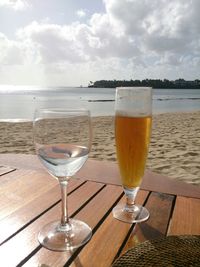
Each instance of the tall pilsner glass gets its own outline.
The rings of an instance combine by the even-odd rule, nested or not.
[[[135,203],[135,198],[139,189],[144,173],[150,140],[152,119],[152,90],[148,87],[121,87],[116,89],[115,108],[115,135],[117,158],[121,176],[122,183],[126,198],[126,204],[118,204],[113,210],[113,216],[122,221],[129,223],[136,223],[144,221],[149,218],[149,213],[147,209],[142,206]]]
[[[73,219],[68,217],[67,198],[67,184],[80,169],[86,161],[91,147],[91,122],[89,110],[77,110],[55,109],[40,109],[35,112],[33,127],[34,133],[34,140],[37,154],[40,160],[50,174],[57,179],[60,185],[61,193],[61,210],[62,212],[60,221],[55,221],[47,223],[40,231],[38,237],[40,243],[45,247],[52,250],[59,251],[71,250],[79,247],[86,243],[91,238],[92,232],[90,227],[85,223],[79,220]]]

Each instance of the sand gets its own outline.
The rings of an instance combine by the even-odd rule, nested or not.
[[[148,159],[146,167],[152,171],[166,175],[172,178],[184,181],[190,183],[200,185],[200,110],[199,112],[189,113],[171,113],[156,115],[153,116],[153,122],[152,135]],[[32,123],[30,122],[13,123],[5,122],[0,122],[0,153],[16,153],[35,154],[32,133]],[[93,131],[93,141],[92,150],[90,154],[90,158],[115,161],[116,160],[114,136],[114,121],[113,117],[97,117],[92,119]]]

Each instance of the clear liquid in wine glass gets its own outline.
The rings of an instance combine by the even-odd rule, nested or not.
[[[39,158],[50,173],[58,178],[64,178],[73,176],[82,166],[88,158],[89,150],[87,147],[70,144],[57,144],[53,145],[49,145],[43,146],[42,147],[38,149],[38,154]]]

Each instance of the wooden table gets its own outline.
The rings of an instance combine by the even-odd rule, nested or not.
[[[166,177],[147,171],[140,191],[137,198],[137,202],[146,206],[150,213],[149,221],[135,225],[123,223],[113,218],[112,209],[118,202],[125,201],[120,183],[118,169],[116,163],[89,160],[77,175],[77,179],[70,181],[69,186],[69,215],[87,222],[93,230],[93,237],[85,246],[74,252],[53,252],[44,248],[38,243],[37,236],[39,229],[48,222],[60,218],[60,193],[57,181],[46,173],[39,164],[35,156],[15,155],[0,155],[0,201],[0,266],[49,266],[53,267],[60,266],[80,266],[89,267],[110,266],[114,260],[128,249],[146,240],[157,238],[167,235],[200,234],[200,188],[195,186],[172,180]]]

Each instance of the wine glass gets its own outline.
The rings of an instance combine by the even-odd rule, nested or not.
[[[87,224],[81,221],[74,219],[68,217],[67,200],[67,186],[69,181],[73,176],[83,165],[86,161],[91,147],[91,123],[90,112],[87,110],[76,110],[54,109],[38,109],[35,113],[33,124],[34,140],[37,155],[42,163],[50,174],[57,179],[60,185],[62,203],[61,207],[62,210],[61,221],[51,222],[43,227],[39,233],[38,238],[39,242],[45,247],[51,250],[59,251],[72,250],[81,246],[87,242],[92,237],[92,230]]]
[[[121,177],[122,184],[126,198],[126,204],[118,204],[113,210],[113,216],[121,221],[129,223],[136,223],[144,221],[149,218],[149,213],[147,209],[135,203],[135,198],[139,189],[144,173],[150,140],[152,119],[152,90],[148,87],[121,87],[116,88],[115,107],[115,136],[117,159]]]

